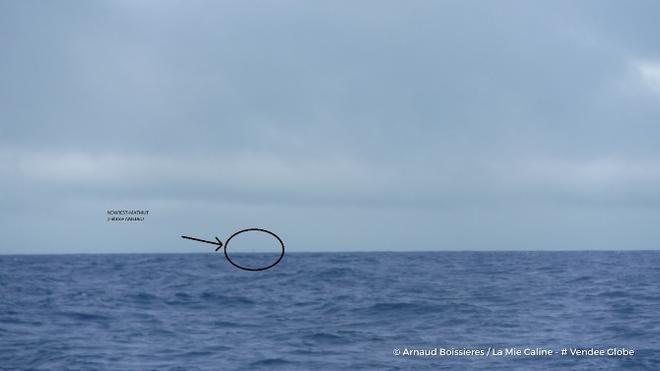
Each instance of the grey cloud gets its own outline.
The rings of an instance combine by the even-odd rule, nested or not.
[[[274,223],[291,234],[301,250],[331,248],[317,241],[333,237],[311,223],[312,219],[332,231],[353,231],[359,223],[365,232],[351,248],[534,248],[534,241],[554,236],[539,248],[598,248],[630,237],[630,244],[619,248],[652,248],[659,235],[640,227],[657,220],[660,159],[660,75],[655,2],[527,2],[517,1],[312,3],[297,1],[250,3],[233,2],[18,2],[0,3],[0,66],[0,205],[9,212],[2,216],[0,251],[33,251],[19,240],[19,233],[37,225],[40,234],[56,236],[64,251],[84,251],[62,220],[77,214],[90,216],[76,225],[109,241],[98,251],[120,251],[130,237],[93,216],[114,205],[150,204],[156,216],[175,209],[187,217],[177,222],[159,220],[143,230],[140,242],[146,246],[161,231],[208,224],[227,208],[243,223]],[[414,233],[409,246],[390,246],[378,231],[416,228],[440,228],[453,237],[436,246],[433,234]],[[594,223],[599,211],[621,213],[621,220],[608,216]],[[175,242],[158,241],[165,251],[178,251]],[[535,218],[546,225],[542,228],[525,222]],[[599,225],[617,236],[598,232]],[[576,238],[579,225],[586,235]],[[519,238],[522,224],[529,229]],[[231,216],[222,221],[234,225]]]

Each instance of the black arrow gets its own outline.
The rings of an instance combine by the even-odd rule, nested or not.
[[[223,245],[221,241],[216,237],[214,238],[218,241],[216,242],[202,239],[186,236],[181,236],[182,238],[197,241],[211,244],[219,246],[214,250],[217,251],[218,251]]]

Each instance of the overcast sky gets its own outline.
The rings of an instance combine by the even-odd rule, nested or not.
[[[200,1],[81,1],[0,1],[0,253],[203,252],[212,248],[179,239],[180,234],[225,239],[236,230],[255,226],[270,229],[282,237],[289,251],[418,250],[658,249],[660,240],[660,1],[549,1],[395,1],[204,2]],[[149,209],[144,222],[125,223],[107,222],[106,209]]]

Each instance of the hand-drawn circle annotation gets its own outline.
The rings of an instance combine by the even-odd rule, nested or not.
[[[186,236],[181,236],[182,238],[211,244],[219,246],[214,250],[217,251],[224,247],[224,254],[227,260],[234,266],[242,270],[249,271],[261,271],[269,269],[278,264],[283,259],[285,252],[284,242],[273,232],[259,228],[247,228],[234,233],[227,239],[224,245],[216,236],[215,239],[217,242]],[[228,248],[230,241],[240,234],[248,233],[249,232],[265,233],[276,239],[279,244],[280,252],[279,257],[271,264],[265,266],[253,267],[249,267],[243,266],[235,262],[228,254]]]

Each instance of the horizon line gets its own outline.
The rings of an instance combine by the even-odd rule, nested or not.
[[[290,251],[285,254],[330,254],[353,253],[436,253],[468,253],[472,252],[477,253],[513,253],[518,252],[522,253],[537,252],[543,253],[564,252],[656,252],[660,252],[660,249],[581,249],[577,250],[573,249],[546,249],[524,250],[508,250],[504,249],[490,250],[479,250],[475,249],[457,250],[411,250],[407,251],[395,250],[342,250],[320,251]],[[42,256],[65,255],[182,255],[205,254],[213,254],[217,251],[208,251],[206,252],[63,252],[41,253],[0,253],[0,256]],[[272,254],[268,252],[242,252],[237,254]]]

